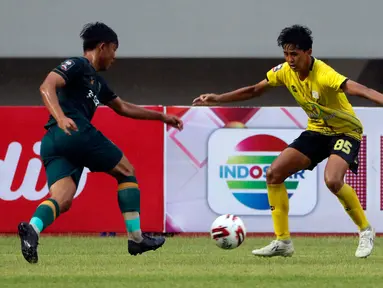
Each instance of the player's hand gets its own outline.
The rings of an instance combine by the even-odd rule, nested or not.
[[[174,115],[170,115],[164,114],[163,117],[163,122],[179,130],[180,132],[183,128],[183,121],[176,116]]]
[[[58,121],[58,125],[67,135],[71,135],[70,130],[74,131],[78,131],[78,129],[76,123],[71,119],[67,117],[64,117]]]
[[[209,106],[216,105],[219,101],[218,102],[219,95],[215,94],[204,94],[194,99],[192,105],[195,106]]]

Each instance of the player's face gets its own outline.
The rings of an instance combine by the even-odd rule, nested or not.
[[[117,51],[117,45],[113,43],[109,43],[107,44],[103,43],[100,47],[100,53],[99,55],[101,70],[108,70],[113,63],[115,59],[116,49]]]
[[[298,49],[293,45],[285,45],[283,48],[285,60],[293,70],[297,72],[302,71],[306,71],[309,67],[310,63],[311,49],[307,51],[304,51],[300,49]]]

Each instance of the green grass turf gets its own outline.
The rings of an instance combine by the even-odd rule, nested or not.
[[[383,257],[382,238],[376,238],[374,253],[368,259],[358,259],[354,257],[358,239],[354,237],[307,238],[301,237],[293,239],[296,251],[292,258],[256,258],[251,253],[252,249],[268,244],[271,238],[247,238],[240,248],[228,251],[220,249],[207,237],[189,238],[180,237],[168,238],[164,247],[156,251],[134,257],[127,254],[127,241],[122,237],[111,238],[89,237],[46,237],[40,238],[39,255],[39,263],[34,265],[27,263],[21,255],[19,239],[15,237],[0,237],[0,287],[48,287],[53,288],[68,287],[172,287],[241,287],[307,287],[383,287]]]

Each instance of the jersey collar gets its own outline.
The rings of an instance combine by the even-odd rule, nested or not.
[[[97,72],[89,60],[89,59],[83,56],[81,56],[82,59],[96,72]]]
[[[310,66],[310,71],[312,71],[314,65],[315,59],[312,55],[311,58],[312,62]]]

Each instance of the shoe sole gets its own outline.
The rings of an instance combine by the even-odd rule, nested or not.
[[[259,257],[265,258],[278,257],[292,257],[294,253],[293,251],[292,253],[276,254],[267,255],[265,254],[256,254],[252,253],[254,256]]]
[[[165,242],[164,240],[164,244],[163,242],[161,245],[149,250],[142,252],[143,251],[137,252],[131,252],[133,253],[129,252],[129,254],[131,254],[133,256],[141,255],[142,254],[149,251],[154,251],[160,248],[164,245]]]
[[[365,256],[355,256],[355,257],[360,259],[364,259],[368,258],[371,254],[371,253]]]
[[[153,249],[148,250],[144,252],[140,252],[130,253],[133,257],[134,256],[140,255],[146,252],[150,251],[154,251],[162,247],[162,245]]]
[[[372,249],[369,254],[368,254],[364,256],[359,256],[355,255],[356,258],[364,259],[369,257],[372,253],[373,247]]]
[[[38,255],[36,250],[31,247],[29,248],[22,244],[26,235],[28,235],[28,229],[26,228],[24,223],[20,223],[18,227],[18,232],[21,242],[21,248],[22,254],[26,261],[32,264],[34,264],[38,262]]]
[[[282,254],[272,255],[268,255],[252,254],[256,257],[264,258],[279,257],[291,257],[294,255],[292,254]]]

